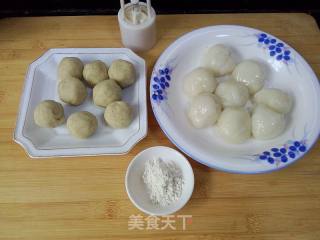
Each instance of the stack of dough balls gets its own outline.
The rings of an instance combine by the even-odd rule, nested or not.
[[[88,95],[87,87],[92,88],[93,102],[96,106],[105,108],[104,113],[104,118],[107,125],[113,128],[126,128],[132,123],[132,110],[128,103],[122,101],[122,89],[131,86],[136,80],[136,73],[133,64],[125,60],[116,60],[112,62],[110,68],[103,62],[99,60],[93,61],[84,65],[80,59],[75,57],[65,57],[60,62],[58,68],[58,94],[61,101],[72,106],[79,106],[84,102]],[[39,103],[34,112],[34,121],[38,126],[46,128],[54,128],[64,123],[65,119],[63,106],[59,103],[52,100],[46,100]],[[87,138],[94,134],[98,126],[97,118],[92,113],[84,111],[72,113],[67,120],[67,127],[71,135],[79,139]]]
[[[82,80],[82,74],[84,67],[83,63],[79,58],[73,57],[66,57],[59,63],[58,70],[58,77],[59,81],[58,86],[58,94],[61,100],[65,103],[76,106],[82,104],[87,96],[87,90],[85,85]]]
[[[243,143],[251,137],[262,140],[267,140],[272,139],[278,136],[284,131],[286,124],[286,115],[292,110],[292,98],[286,93],[278,89],[272,88],[263,88],[265,79],[265,75],[263,67],[257,62],[253,60],[245,60],[237,64],[230,49],[223,44],[218,44],[209,48],[202,58],[202,66],[194,69],[184,77],[184,84],[183,88],[185,93],[191,100],[187,111],[187,115],[192,125],[196,128],[205,128],[216,125],[221,136],[226,142],[236,144]],[[253,105],[253,110],[249,111],[249,105]]]

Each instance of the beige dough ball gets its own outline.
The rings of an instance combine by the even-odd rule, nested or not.
[[[110,80],[105,80],[97,84],[93,89],[93,100],[94,104],[98,106],[105,107],[112,102],[121,100],[122,90],[120,86],[112,79],[108,79]]]
[[[107,124],[113,128],[125,128],[129,126],[132,121],[132,111],[130,106],[125,102],[121,101],[117,101],[117,102],[110,103],[106,108],[104,115],[104,118]]]
[[[44,100],[38,104],[34,111],[34,120],[37,125],[41,127],[49,128],[53,128],[56,127],[64,122],[65,118],[64,117],[64,111],[63,106],[59,103],[52,100]]]
[[[198,95],[201,93],[208,92],[213,93],[216,88],[217,84],[217,80],[216,80],[212,71],[208,69],[202,67],[198,67],[190,72],[185,76],[183,88],[184,88],[184,91],[188,96],[193,97]]]
[[[73,105],[79,105],[84,101],[87,96],[87,91],[86,87],[83,82],[76,78],[70,77],[69,77],[60,81],[58,85],[58,93],[61,100],[66,103]]]
[[[250,115],[245,109],[241,108],[225,108],[223,112],[221,114],[217,124],[218,128],[219,131],[223,139],[230,143],[237,144],[245,142],[246,140],[250,138],[251,134],[251,120]]]
[[[83,71],[83,77],[90,87],[93,87],[98,83],[104,80],[108,79],[108,71],[107,67],[105,63],[99,60],[95,60],[97,61],[94,61],[85,65]]]
[[[84,111],[82,112],[77,112],[70,115],[67,121],[67,127],[71,135],[75,136],[73,137],[84,139],[82,138],[87,138],[92,135],[93,135],[97,128],[98,124],[97,120],[95,116],[89,112]]]
[[[111,79],[113,79],[123,88],[127,87],[135,82],[136,78],[136,73],[133,64],[127,61],[119,59],[120,60],[117,60],[113,61],[110,67],[108,72]]]
[[[226,46],[222,44],[218,44],[209,48],[207,52],[204,55],[202,61],[205,67],[209,68],[210,69],[214,72],[216,76],[222,76],[232,72],[235,66],[235,61],[233,57],[233,55],[230,49]]]
[[[265,74],[263,69],[261,65],[257,62],[252,60],[245,60],[236,66],[232,73],[233,76],[235,80],[247,86],[250,94],[253,94],[260,90],[263,87],[264,83]]]
[[[277,112],[268,107],[263,104],[258,104],[255,108],[252,114],[252,134],[254,138],[262,140],[267,140],[272,139],[278,136],[285,130],[286,124],[286,120],[285,115]]]
[[[191,103],[187,111],[187,117],[188,115],[190,121],[195,128],[203,128],[211,126],[215,124],[221,113],[221,105],[220,101],[218,97],[210,93],[202,93],[197,96],[193,98]]]
[[[271,88],[266,88],[261,90],[254,95],[254,101],[259,104],[265,104],[266,106],[279,113],[288,113],[292,109],[293,101],[292,97],[288,94],[284,92],[279,89]]]
[[[244,106],[247,102],[249,99],[249,93],[248,89],[245,85],[238,82],[232,80],[228,80],[228,81],[221,82],[218,86],[215,93],[221,100],[223,106],[226,107],[237,107]]]
[[[58,69],[58,76],[59,80],[61,80],[68,77],[73,77],[77,78],[82,79],[82,75],[83,69],[84,67],[82,62],[79,58],[73,57],[64,57],[59,64]]]

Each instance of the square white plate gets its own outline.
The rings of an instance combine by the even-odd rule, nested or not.
[[[14,136],[14,140],[25,148],[30,157],[48,157],[92,155],[122,154],[126,153],[138,142],[146,136],[147,132],[146,82],[146,76],[145,61],[134,53],[129,49],[121,48],[66,48],[64,49],[51,49],[45,53],[30,65],[25,80],[25,85],[21,99],[19,112]],[[78,106],[71,106],[61,102],[57,93],[57,67],[63,57],[77,57],[81,59],[84,64],[94,60],[101,60],[109,66],[113,60],[122,59],[130,61],[135,67],[137,75],[137,81],[131,86],[123,90],[123,100],[127,102],[133,107],[134,119],[130,126],[125,129],[113,129],[105,125],[103,117],[104,108],[96,106],[92,103],[92,90],[88,89],[88,97],[82,105]],[[98,128],[95,134],[89,138],[84,140],[76,139],[69,134],[65,124],[53,129],[40,128],[34,123],[33,114],[34,110],[38,103],[46,99],[51,99],[62,103],[64,107],[66,120],[70,114],[79,111],[88,111],[94,114],[98,120]]]

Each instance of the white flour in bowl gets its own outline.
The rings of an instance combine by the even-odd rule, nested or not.
[[[151,159],[146,162],[143,176],[143,180],[147,187],[149,191],[150,197],[152,203],[158,206],[166,206],[178,200],[182,194],[182,190],[184,183],[181,170],[172,162],[165,162],[158,158],[156,159]]]

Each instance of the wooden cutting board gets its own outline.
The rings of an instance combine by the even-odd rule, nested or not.
[[[167,219],[163,218],[155,220],[158,225],[151,225],[151,220],[132,205],[127,196],[124,185],[125,171],[131,159],[140,151],[150,146],[163,145],[174,147],[165,136],[159,127],[148,103],[149,133],[131,152],[123,156],[80,157],[74,158],[40,159],[30,159],[19,145],[13,142],[12,137],[25,74],[29,64],[48,49],[52,48],[81,47],[121,47],[120,37],[116,16],[83,16],[79,17],[43,17],[0,19],[0,26],[0,239],[49,240],[54,239],[65,240],[78,239],[127,239],[132,238],[155,239],[168,239],[261,240],[267,239],[274,240],[320,240],[320,146],[319,141],[304,158],[286,169],[274,173],[258,175],[241,175],[229,174],[210,169],[190,159],[194,170],[196,183],[192,198],[185,207],[170,219],[175,230],[166,225]],[[150,51],[141,55],[147,62],[149,77],[155,62],[163,50],[179,36],[196,28],[219,24],[235,24],[257,28],[270,33],[284,40],[304,56],[316,73],[320,76],[320,34],[316,22],[311,16],[304,14],[216,14],[214,15],[162,15],[157,18],[159,40],[156,46]],[[183,230],[182,217],[188,218]],[[165,229],[147,229],[149,223],[149,227]]]

